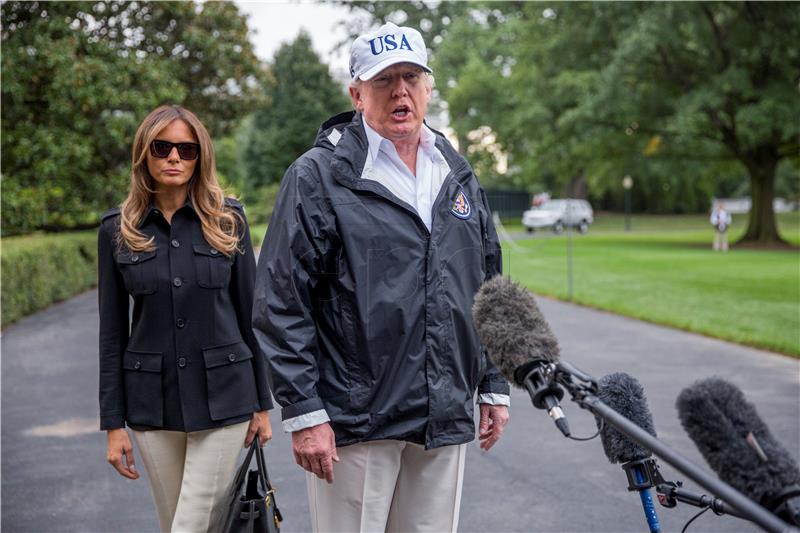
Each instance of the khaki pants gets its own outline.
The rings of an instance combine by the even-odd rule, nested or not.
[[[727,251],[729,247],[728,242],[727,230],[722,232],[718,231],[715,231],[714,241],[713,246],[713,250]]]
[[[447,446],[426,451],[423,446],[401,441],[384,440],[352,445],[336,449],[341,462],[334,463],[334,483],[330,484],[307,472],[307,485],[312,526],[314,532],[456,532],[458,524],[466,445]]]
[[[243,422],[220,428],[189,433],[163,430],[133,431],[134,438],[141,454],[150,483],[162,532],[206,532],[215,513],[225,511],[219,506],[232,480],[237,461],[243,446],[249,422]]]

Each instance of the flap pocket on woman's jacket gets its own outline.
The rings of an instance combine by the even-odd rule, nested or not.
[[[209,410],[212,420],[220,420],[253,412],[259,410],[254,368],[251,362],[253,355],[250,349],[242,340],[235,343],[203,349],[203,353],[206,371]]]
[[[144,372],[154,372],[161,373],[162,367],[163,356],[162,352],[149,352],[126,350],[123,361],[123,368],[127,370],[140,370]]]
[[[216,249],[205,243],[193,244],[195,269],[197,278],[198,285],[205,288],[223,288],[227,286],[230,280],[231,274],[232,259]]]
[[[131,264],[136,265],[144,263],[156,257],[156,250],[151,251],[133,252],[126,252],[120,253],[117,257],[117,262],[121,264]]]
[[[126,410],[126,419],[129,423],[159,427],[163,424],[163,409],[162,370],[163,354],[159,352],[150,352],[126,350],[123,357]]]
[[[122,274],[125,285],[130,294],[135,295],[143,295],[155,293],[158,287],[158,282],[156,262],[152,261],[156,256],[156,250],[146,252],[124,252],[117,255],[116,260]]]

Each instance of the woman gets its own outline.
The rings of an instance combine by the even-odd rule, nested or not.
[[[123,205],[104,214],[99,232],[100,392],[101,429],[107,430],[108,460],[125,478],[138,479],[131,442],[124,426],[130,426],[149,476],[162,531],[205,531],[220,509],[219,504],[231,479],[242,444],[249,445],[257,434],[262,446],[272,435],[267,410],[272,407],[265,360],[251,329],[252,292],[255,279],[255,261],[242,205],[224,197],[216,177],[214,149],[207,130],[193,113],[179,106],[162,106],[150,113],[139,127],[133,144],[131,186]],[[132,320],[128,310],[131,295],[133,303]]]

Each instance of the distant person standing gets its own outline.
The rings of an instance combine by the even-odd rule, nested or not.
[[[718,250],[727,251],[729,247],[728,242],[727,231],[732,221],[732,216],[724,209],[724,204],[720,202],[714,208],[711,214],[710,221],[715,229],[715,234],[712,249],[716,251]]]

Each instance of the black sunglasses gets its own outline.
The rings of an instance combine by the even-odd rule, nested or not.
[[[183,143],[174,143],[162,140],[153,140],[150,145],[150,151],[152,156],[158,158],[164,158],[168,157],[174,147],[176,147],[181,160],[196,160],[200,151],[200,145],[196,143],[185,142]]]

